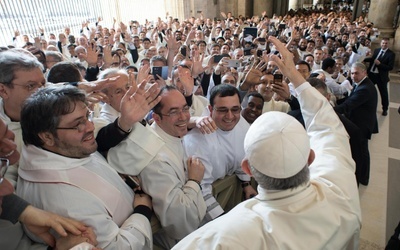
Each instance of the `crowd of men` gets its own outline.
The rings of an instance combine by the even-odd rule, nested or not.
[[[381,48],[371,51],[371,42],[379,38],[373,24],[360,18],[351,23],[351,12],[300,11],[282,17],[261,15],[248,18],[221,12],[221,19],[212,19],[201,16],[182,20],[171,17],[141,24],[137,21],[114,23],[113,27],[103,27],[101,17],[93,27],[83,22],[80,34],[72,34],[69,27],[57,36],[44,32],[32,41],[15,31],[14,46],[0,47],[0,130],[8,146],[1,147],[2,166],[0,188],[3,199],[1,219],[9,221],[0,230],[10,236],[7,243],[0,240],[0,248],[9,249],[46,249],[44,243],[62,249],[152,249],[153,245],[166,249],[213,249],[230,247],[237,249],[358,249],[361,218],[357,184],[369,185],[369,161],[368,141],[377,130],[377,84],[382,100],[382,115],[386,117],[389,102],[387,92],[388,72],[393,69],[394,54],[388,47],[388,39],[381,39]],[[212,183],[234,174],[240,180],[245,201],[226,214],[212,192]],[[153,211],[163,228],[152,234],[150,221]],[[25,217],[45,213],[44,219],[32,222]],[[55,239],[48,232],[50,226],[58,233]],[[259,184],[256,189],[251,184],[251,176]],[[35,209],[28,216],[23,216],[27,209]],[[24,235],[18,220],[26,225]],[[19,211],[13,211],[14,204],[19,204]],[[49,224],[56,219],[61,225]],[[15,187],[16,195],[10,195]]]

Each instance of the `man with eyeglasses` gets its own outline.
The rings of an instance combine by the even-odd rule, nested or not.
[[[13,131],[15,135],[15,142],[17,145],[17,150],[20,151],[22,147],[22,137],[20,123],[20,114],[23,103],[31,94],[39,88],[45,86],[45,79],[43,73],[43,65],[32,55],[28,52],[13,49],[6,51],[0,53],[0,81],[0,119],[4,121],[11,131]],[[15,186],[17,178],[17,168],[15,164],[9,167],[6,175],[13,185]]]
[[[154,122],[151,126],[154,130],[165,142],[165,143],[156,156],[150,163],[140,174],[142,189],[152,197],[154,211],[158,218],[163,229],[154,235],[154,243],[162,247],[169,249],[181,239],[199,227],[206,211],[206,205],[203,198],[200,185],[203,178],[204,171],[204,167],[199,159],[185,154],[183,144],[183,137],[187,134],[190,117],[190,112],[189,107],[182,93],[173,86],[166,86],[161,89],[160,95],[162,100],[153,108],[153,116]]]
[[[22,150],[22,156],[20,162],[17,194],[36,206],[55,213],[81,221],[94,229],[97,235],[98,247],[105,249],[150,249],[152,245],[150,222],[152,205],[150,197],[143,193],[136,193],[127,185],[118,174],[97,151],[97,145],[94,133],[94,125],[90,120],[92,112],[88,109],[85,93],[71,85],[62,87],[49,87],[41,89],[27,99],[21,112],[21,126],[25,145]],[[144,86],[135,89],[131,87],[121,102],[131,102],[133,106],[145,105],[146,99],[140,93],[144,92]]]
[[[83,248],[90,244],[97,245],[96,237],[92,230],[81,223],[74,220],[62,217],[55,214],[38,209],[34,207],[24,200],[14,194],[14,189],[11,184],[4,176],[9,164],[13,164],[18,160],[20,155],[16,148],[17,147],[14,141],[14,134],[1,119],[0,122],[0,210],[0,249],[16,250],[35,249],[48,249],[48,246],[40,243],[33,243],[23,231],[21,223],[29,230],[42,239],[47,244],[53,247],[56,245],[60,249],[69,248],[76,245]],[[50,229],[54,230],[61,236],[56,240],[50,233]]]
[[[241,162],[244,157],[243,142],[246,133],[250,126],[241,115],[241,104],[239,92],[236,88],[230,85],[222,84],[213,88],[210,97],[210,104],[208,107],[211,117],[216,123],[217,129],[214,133],[205,135],[196,129],[191,130],[188,135],[184,138],[184,145],[188,155],[194,155],[199,158],[205,167],[204,179],[201,183],[203,195],[207,205],[207,213],[204,221],[211,221],[225,212],[212,194],[212,183],[219,179],[225,178],[225,176],[235,174],[241,180],[246,199],[257,194],[250,184],[250,177],[241,168]]]

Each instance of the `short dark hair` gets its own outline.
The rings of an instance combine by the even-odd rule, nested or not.
[[[87,104],[85,92],[73,86],[67,85],[65,86],[50,86],[45,88],[41,88],[26,100],[21,112],[21,124],[23,140],[26,145],[33,145],[41,148],[44,144],[38,133],[49,132],[57,138],[57,128],[60,122],[61,116],[72,113],[75,109],[78,102],[82,102]]]
[[[250,97],[260,98],[262,101],[263,103],[264,101],[264,99],[262,95],[255,91],[251,92],[250,92],[244,97],[242,102],[241,103],[243,108],[246,108],[248,105],[248,101]]]
[[[0,82],[10,88],[13,88],[12,82],[15,76],[15,72],[19,70],[29,71],[38,68],[42,71],[44,66],[37,60],[37,58],[25,50],[19,49],[10,49],[12,50],[7,50],[0,53]]]
[[[327,68],[332,68],[334,67],[336,62],[335,61],[335,60],[329,57],[325,59],[322,62],[321,69],[324,70],[329,69]]]
[[[314,56],[311,54],[307,54],[305,55],[304,55],[303,59],[308,58],[306,57],[311,56],[314,60]]]
[[[210,104],[213,108],[214,106],[214,101],[216,97],[224,97],[237,95],[239,100],[239,103],[241,103],[241,100],[240,95],[238,89],[232,86],[232,85],[225,84],[221,84],[212,88],[210,96]]]
[[[156,104],[152,109],[153,113],[157,114],[162,118],[161,110],[163,107],[162,98],[161,101]],[[168,92],[174,90],[180,91],[174,86],[172,85],[165,85],[167,86],[162,87],[160,91],[158,96],[161,96],[163,93]]]
[[[309,64],[308,62],[307,64],[307,62],[303,60],[299,60],[296,64],[297,65],[306,65],[308,68],[309,72],[311,72],[311,68]]]
[[[47,78],[47,81],[52,83],[69,82],[77,82],[82,81],[82,77],[80,73],[79,69],[77,65],[71,62],[65,61],[66,62],[61,62],[57,63],[49,70]]]

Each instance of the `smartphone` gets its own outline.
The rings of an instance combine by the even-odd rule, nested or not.
[[[266,42],[266,38],[260,38],[262,37],[258,38],[258,41],[261,42]]]
[[[186,46],[181,46],[180,51],[181,54],[186,57],[187,51]]]
[[[228,67],[231,67],[236,68],[240,67],[240,60],[231,59],[229,60],[228,61]]]
[[[139,184],[133,177],[129,176],[125,176],[125,183],[133,190],[139,187],[140,186]]]
[[[314,28],[317,29],[321,29],[321,26],[317,25],[315,25]]]
[[[281,74],[276,74],[272,75],[274,76],[274,84],[276,84],[281,85],[283,80],[283,75]]]
[[[278,28],[279,30],[283,30],[286,29],[286,24],[279,24]]]
[[[155,80],[159,79],[158,78],[157,75],[161,76],[164,80],[167,80],[168,78],[168,66],[163,66],[161,67],[152,67],[152,75],[153,75]]]
[[[251,48],[244,48],[244,55],[246,56],[250,56],[251,54]]]
[[[214,63],[219,63],[223,57],[228,57],[230,56],[226,54],[222,54],[220,55],[215,55],[214,58]]]
[[[243,39],[246,41],[252,42],[257,36],[258,31],[256,27],[245,27],[243,33]]]

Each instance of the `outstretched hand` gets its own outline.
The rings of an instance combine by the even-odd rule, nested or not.
[[[275,62],[276,66],[277,65],[284,76],[288,77],[291,82],[296,87],[297,87],[306,81],[298,71],[296,70],[295,65],[293,58],[293,54],[276,38],[270,35],[269,40],[269,41],[273,43],[279,52],[280,52],[281,58],[276,55],[270,55],[270,59]]]
[[[87,228],[83,223],[51,213],[34,207],[30,205],[23,211],[18,220],[23,223],[28,230],[41,239],[47,244],[51,246],[55,246],[55,241],[54,236],[50,234],[49,230],[52,229],[56,231],[60,235],[63,237],[67,236],[69,232],[75,235],[80,235],[85,232],[86,232]]]
[[[145,87],[148,81],[144,81],[137,85],[132,72],[129,76],[129,81],[131,86],[126,93],[122,99],[120,106],[121,114],[119,122],[121,129],[128,131],[133,125],[135,123],[142,120],[146,115],[162,98],[158,95],[160,90],[156,84],[150,85],[150,87],[146,89]]]

